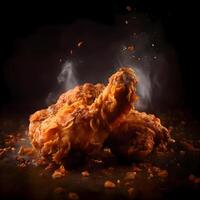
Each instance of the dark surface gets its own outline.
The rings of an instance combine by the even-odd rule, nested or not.
[[[20,125],[28,124],[28,118],[29,114],[44,106],[47,95],[55,86],[56,76],[60,70],[59,58],[68,59],[70,49],[85,33],[89,32],[90,44],[94,44],[87,53],[78,52],[77,56],[81,56],[86,60],[86,64],[80,64],[79,76],[82,81],[102,81],[102,74],[107,75],[111,65],[115,64],[112,49],[104,52],[106,46],[117,32],[115,28],[118,18],[126,19],[127,13],[125,7],[130,4],[135,10],[136,15],[145,15],[150,21],[149,26],[140,23],[141,21],[135,20],[133,28],[140,32],[151,30],[152,24],[159,22],[162,26],[162,35],[166,44],[171,45],[171,49],[165,51],[162,42],[158,51],[164,52],[168,61],[167,71],[160,71],[164,78],[168,73],[169,79],[162,95],[162,101],[154,101],[155,107],[159,108],[167,102],[173,102],[169,105],[174,108],[181,107],[186,107],[192,110],[190,114],[186,113],[186,119],[181,118],[177,113],[165,115],[167,124],[171,121],[175,130],[172,135],[177,139],[174,152],[159,159],[155,157],[149,161],[168,170],[169,176],[163,180],[157,177],[148,180],[146,174],[142,174],[131,184],[135,189],[132,197],[128,197],[127,191],[128,187],[123,184],[112,190],[104,189],[103,184],[105,180],[110,179],[116,182],[118,178],[122,180],[126,172],[132,169],[132,165],[121,165],[114,159],[110,164],[91,169],[91,176],[87,178],[81,177],[80,173],[83,169],[72,170],[69,176],[60,180],[52,180],[50,172],[40,176],[44,171],[42,167],[30,167],[23,169],[16,167],[16,163],[11,155],[0,161],[0,199],[66,199],[67,192],[77,192],[81,199],[129,199],[134,197],[138,199],[178,199],[182,198],[191,199],[199,199],[200,193],[199,184],[193,184],[188,179],[190,173],[200,177],[200,168],[199,153],[188,151],[184,156],[179,153],[182,148],[178,141],[188,137],[193,141],[199,140],[200,127],[199,123],[200,111],[199,78],[199,57],[198,53],[199,43],[199,12],[197,3],[187,1],[183,2],[171,0],[165,1],[143,1],[139,0],[131,1],[97,1],[89,2],[85,1],[81,3],[77,1],[61,3],[57,2],[44,4],[30,1],[25,4],[15,3],[1,6],[0,19],[1,24],[0,41],[0,90],[1,94],[0,103],[1,116],[0,133],[0,141],[2,146],[3,139],[8,133],[17,131]],[[59,31],[63,27],[67,28],[80,20],[87,20],[98,25],[94,32],[99,44],[92,40],[94,34],[85,27],[81,26],[63,37],[65,42],[54,38],[60,38]],[[61,195],[55,194],[54,189],[61,186],[67,190]],[[102,171],[110,166],[115,167],[111,175],[107,175]],[[98,32],[98,27],[109,27],[102,32]],[[186,127],[181,128],[182,120],[186,121]],[[170,77],[173,83],[179,82],[178,86],[170,83]],[[187,119],[191,113],[193,119]],[[153,64],[156,72],[158,66]],[[140,53],[145,54],[143,47]],[[140,42],[144,38],[135,39]],[[95,51],[96,43],[99,51]],[[118,34],[124,35],[124,30]],[[176,62],[172,59],[175,54]],[[115,40],[117,41],[119,36],[117,34]],[[155,90],[155,97],[157,97],[157,90]],[[178,87],[181,82],[182,88]],[[114,33],[109,36],[110,31]],[[176,166],[178,161],[180,167]],[[169,109],[165,105],[165,110]]]
[[[168,153],[153,154],[144,162],[140,163],[145,166],[150,164],[159,167],[168,171],[168,176],[163,178],[155,174],[153,178],[149,178],[148,167],[145,169],[141,166],[142,171],[137,173],[135,179],[131,181],[125,180],[126,173],[132,171],[134,166],[138,166],[139,163],[131,163],[127,164],[117,161],[115,157],[111,156],[104,156],[103,163],[99,164],[90,161],[86,164],[80,166],[76,169],[70,169],[69,173],[66,177],[56,180],[51,178],[52,171],[45,171],[43,166],[38,167],[31,165],[24,168],[17,167],[17,162],[15,159],[16,153],[8,153],[4,158],[0,160],[0,194],[2,199],[39,199],[43,200],[50,199],[67,199],[68,192],[74,192],[78,194],[81,199],[178,199],[182,198],[191,199],[199,199],[200,191],[200,183],[194,183],[188,179],[191,174],[200,177],[199,167],[200,169],[200,143],[197,151],[190,150],[181,145],[181,141],[186,139],[190,141],[196,142],[200,140],[198,133],[200,130],[200,124],[190,116],[188,112],[177,112],[177,111],[160,116],[167,126],[173,127],[172,136],[176,141]],[[1,134],[18,132],[16,130],[24,131],[26,122],[16,117],[17,116],[1,119]],[[104,183],[107,179],[116,183],[116,188],[110,189],[104,189]],[[81,176],[81,171],[87,170],[91,173],[89,177],[85,177]],[[132,195],[128,195],[128,188],[134,188]],[[62,191],[57,193],[58,187],[62,187]],[[121,181],[117,185],[117,179]]]

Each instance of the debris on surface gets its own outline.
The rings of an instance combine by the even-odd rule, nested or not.
[[[85,177],[91,176],[89,175],[91,174],[87,171],[83,171],[82,173],[81,171],[81,175]]]
[[[66,176],[68,173],[65,169],[66,168],[62,165],[57,169],[56,169],[52,175],[52,178],[55,179],[61,178]]]
[[[109,180],[108,180],[104,183],[104,187],[107,188],[112,189],[110,188],[115,188],[116,186],[117,185],[113,182]]]
[[[68,194],[68,199],[73,200],[78,200],[79,199],[79,195],[77,193],[71,192],[69,193]]]

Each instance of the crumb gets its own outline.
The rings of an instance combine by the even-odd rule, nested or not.
[[[135,50],[134,46],[132,45],[130,46],[129,47],[128,45],[127,50],[131,52]]]
[[[69,192],[71,193],[68,193],[68,199],[74,200],[78,200],[79,198],[78,194],[73,192]]]
[[[125,178],[127,180],[131,180],[135,179],[135,177],[137,173],[135,172],[127,172]]]
[[[120,184],[120,180],[118,178],[117,183],[118,184]]]
[[[54,189],[54,193],[59,194],[65,193],[67,191],[62,187],[58,187]]]
[[[80,47],[82,46],[84,42],[83,41],[79,41],[81,42],[78,42],[77,46]]]
[[[126,6],[126,10],[130,12],[131,10],[132,12],[132,10],[131,6]]]
[[[68,172],[66,171],[63,165],[62,165],[57,169],[56,169],[52,175],[52,178],[55,179],[61,178],[67,175]]]
[[[116,184],[111,181],[107,180],[104,184],[104,187],[107,188],[115,188],[116,186]]]
[[[81,175],[85,177],[91,176],[89,175],[91,174],[87,171],[83,171],[82,173],[81,171]]]

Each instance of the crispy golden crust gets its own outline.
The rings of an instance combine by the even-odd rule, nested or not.
[[[131,109],[129,113],[118,118],[111,126],[111,131],[109,139],[109,144],[111,148],[112,152],[118,156],[129,159],[139,159],[139,160],[143,159],[147,156],[156,148],[164,150],[167,146],[171,139],[169,132],[166,128],[161,125],[160,119],[153,115],[147,114],[144,112],[139,112],[133,109]]]
[[[50,157],[54,162],[59,162],[68,155],[69,151],[73,149],[77,149],[87,153],[88,154],[100,149],[109,133],[108,128],[108,124],[131,107],[132,104],[136,97],[135,90],[135,86],[137,82],[133,70],[126,68],[122,68],[110,77],[108,85],[104,88],[104,86],[100,84],[95,85],[89,84],[85,84],[67,92],[60,97],[55,105],[50,106],[48,109],[44,109],[35,113],[30,117],[29,134],[33,146],[39,153],[39,154],[45,157]]]

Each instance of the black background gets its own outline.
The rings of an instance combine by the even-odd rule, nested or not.
[[[5,64],[12,55],[15,50],[15,42],[20,38],[25,38],[30,35],[36,30],[47,25],[70,24],[79,19],[85,18],[102,24],[111,25],[115,23],[116,16],[126,14],[126,6],[129,5],[137,9],[137,12],[147,13],[152,20],[161,20],[162,24],[163,24],[165,37],[168,43],[173,46],[177,54],[180,69],[184,92],[184,107],[191,109],[195,116],[199,117],[200,108],[199,85],[199,33],[198,29],[199,23],[198,5],[193,3],[192,1],[182,2],[169,0],[167,1],[143,1],[137,0],[127,1],[123,0],[121,1],[73,1],[73,3],[69,1],[62,2],[53,2],[41,3],[29,1],[25,3],[7,3],[7,5],[1,5],[0,20],[1,25],[0,46],[1,51],[0,54],[0,89],[1,99],[0,97],[1,108],[5,110],[7,105],[17,102],[23,103],[23,97],[25,94],[18,93],[17,89],[14,94],[13,94],[8,86],[3,73],[5,69]],[[30,91],[35,89],[30,87]]]

